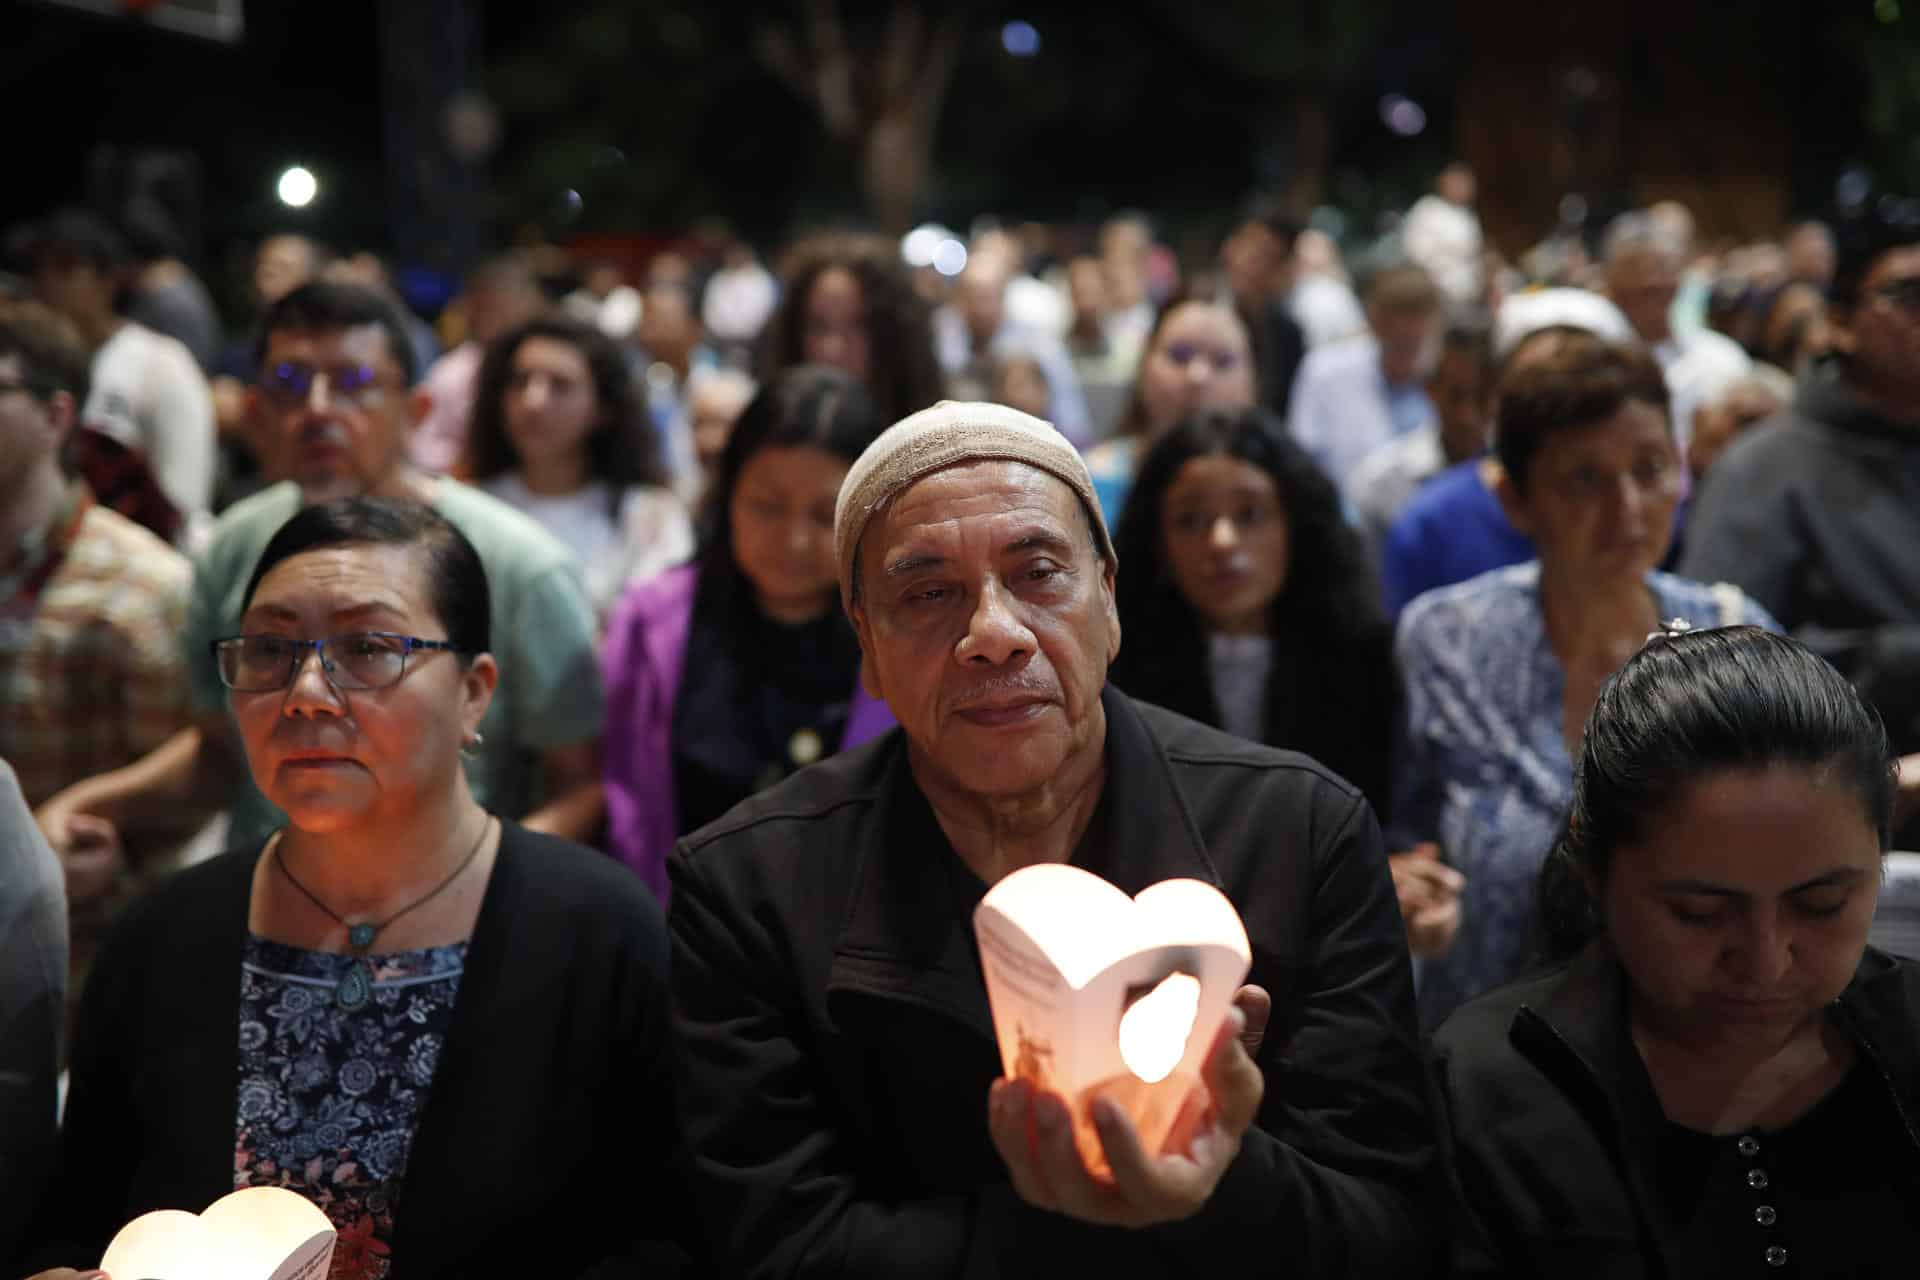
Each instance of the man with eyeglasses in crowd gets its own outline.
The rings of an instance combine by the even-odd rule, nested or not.
[[[188,560],[153,533],[103,505],[68,465],[70,437],[88,392],[90,355],[78,330],[60,314],[36,301],[0,304],[0,761],[11,762],[27,805],[38,805],[70,784],[135,762],[191,723],[178,637],[184,624],[192,577]],[[69,868],[70,895],[79,906],[71,923],[74,968],[80,972],[135,885],[118,862],[83,861]],[[137,846],[144,863],[167,848],[170,833],[155,828]]]
[[[1886,198],[1840,229],[1838,264],[1828,291],[1832,353],[1804,373],[1792,404],[1780,415],[1747,431],[1720,456],[1704,481],[1679,572],[1700,581],[1731,580],[1850,677],[1885,718],[1892,745],[1902,758],[1900,843],[1920,838],[1920,659],[1920,201]]]
[[[65,861],[110,861],[119,855],[119,832],[191,815],[202,820],[231,803],[233,842],[256,837],[279,825],[279,816],[248,780],[209,645],[238,632],[243,589],[262,550],[280,526],[304,505],[360,494],[416,499],[434,508],[472,541],[488,574],[500,685],[465,767],[481,805],[535,830],[591,842],[603,816],[597,752],[604,709],[593,644],[593,616],[578,566],[564,546],[527,517],[476,489],[416,469],[407,459],[408,434],[430,408],[428,396],[414,389],[414,358],[402,317],[387,298],[362,286],[314,281],[272,304],[262,321],[257,378],[248,400],[270,472],[288,478],[228,509],[216,523],[209,548],[196,559],[183,651],[196,721],[139,761],[68,788],[39,809],[36,817]]]

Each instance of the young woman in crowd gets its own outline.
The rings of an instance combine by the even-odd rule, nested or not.
[[[333,1280],[376,1280],[387,1275],[580,1275],[599,1267],[648,1269],[681,1225],[665,1007],[666,932],[658,904],[604,855],[489,815],[471,796],[460,761],[496,688],[486,577],[472,545],[440,517],[418,504],[357,497],[304,509],[275,534],[251,576],[239,635],[217,641],[213,651],[254,781],[289,819],[274,835],[178,874],[133,908],[95,965],[78,1016],[61,1148],[35,1232],[34,1262],[92,1265],[123,1221],[157,1206],[196,1211],[240,1186],[285,1186],[313,1200],[337,1226]]]
[[[1576,331],[1506,373],[1499,391],[1495,447],[1501,470],[1497,494],[1513,525],[1532,539],[1539,558],[1422,595],[1403,614],[1395,650],[1406,698],[1403,753],[1395,768],[1394,843],[1435,842],[1465,879],[1461,930],[1448,952],[1427,964],[1419,980],[1423,1019],[1431,1026],[1465,999],[1517,976],[1528,959],[1533,884],[1571,794],[1573,754],[1598,688],[1664,619],[1681,616],[1702,624],[1772,623],[1762,610],[1733,587],[1696,584],[1656,571],[1671,541],[1682,477],[1661,370],[1645,352]]]
[[[1231,305],[1203,298],[1174,298],[1159,312],[1138,366],[1132,396],[1113,437],[1087,452],[1087,463],[1106,517],[1111,524],[1119,523],[1140,457],[1152,443],[1187,415],[1201,409],[1246,409],[1256,404],[1257,384],[1248,333]]]
[[[1798,643],[1752,627],[1657,635],[1602,690],[1585,729],[1566,827],[1541,879],[1541,904],[1562,968],[1479,999],[1456,1012],[1436,1036],[1437,1075],[1451,1120],[1456,1212],[1455,1276],[1889,1275],[1906,1270],[1920,1247],[1920,968],[1867,947],[1894,805],[1895,770],[1882,724],[1841,675]]]
[[[1382,813],[1387,803],[1389,759],[1396,718],[1391,637],[1358,533],[1345,520],[1333,484],[1285,433],[1284,423],[1258,409],[1205,410],[1181,421],[1146,452],[1117,535],[1117,551],[1123,568],[1119,604],[1124,642],[1111,679],[1129,693],[1249,739],[1306,752],[1360,787]]]
[[[866,388],[885,426],[944,398],[944,380],[933,343],[930,313],[890,241],[874,236],[831,234],[805,241],[794,248],[780,305],[769,322],[763,339],[762,382],[766,384],[785,371],[805,363],[843,370]]]
[[[753,399],[736,424],[720,460],[697,559],[627,593],[609,626],[603,660],[609,708],[603,757],[612,850],[664,898],[665,861],[675,838],[721,816],[746,797],[831,752],[853,746],[892,726],[891,715],[859,689],[860,648],[839,604],[833,530],[836,498],[845,473],[886,424],[861,384],[837,369],[803,366],[779,376]]]
[[[579,556],[596,610],[603,619],[625,587],[686,559],[694,549],[691,525],[684,507],[668,486],[659,447],[621,347],[597,328],[572,318],[551,315],[516,326],[489,347],[479,371],[469,445],[472,473],[479,486],[538,520]]]

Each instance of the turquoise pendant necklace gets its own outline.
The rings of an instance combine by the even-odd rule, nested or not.
[[[478,856],[493,820],[484,815],[480,834],[469,853],[439,885],[383,921],[349,923],[296,878],[285,863],[280,842],[275,843],[274,861],[287,880],[318,909],[348,930],[348,943],[354,958],[336,986],[334,1000],[340,1010],[351,1013],[367,1007],[373,996],[373,974],[366,957],[380,932],[395,921],[431,900],[451,885]]]

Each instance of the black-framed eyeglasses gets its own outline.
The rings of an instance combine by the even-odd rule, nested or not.
[[[379,372],[371,366],[362,364],[344,365],[323,369],[297,362],[282,362],[269,367],[262,373],[259,384],[263,392],[273,399],[292,404],[306,402],[317,379],[324,378],[328,396],[334,400],[359,405],[368,403],[380,394]]]
[[[272,634],[241,635],[213,641],[211,647],[222,683],[234,692],[257,693],[280,691],[291,684],[309,649],[318,655],[324,676],[339,690],[373,690],[392,686],[406,674],[409,656],[417,652],[462,652],[454,643],[392,633],[368,631],[342,634],[313,641]]]
[[[1874,290],[1875,294],[1909,311],[1920,312],[1920,276],[1909,276],[1886,282]]]

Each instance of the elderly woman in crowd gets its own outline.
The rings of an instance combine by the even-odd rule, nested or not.
[[[1110,522],[1119,522],[1141,457],[1154,441],[1191,413],[1203,409],[1247,409],[1256,403],[1257,383],[1249,334],[1231,303],[1198,297],[1181,297],[1169,302],[1158,314],[1138,366],[1132,397],[1113,437],[1087,452],[1087,463],[1103,512]]]
[[[36,1261],[90,1262],[127,1218],[160,1207],[196,1210],[238,1187],[281,1185],[313,1199],[339,1229],[331,1277],[498,1275],[573,1276],[663,1253],[674,1229],[673,1122],[665,1020],[665,939],[659,907],[634,879],[592,851],[494,817],[473,800],[460,761],[496,688],[486,576],[470,543],[439,515],[411,502],[358,498],[306,508],[275,535],[250,578],[239,632],[213,647],[254,780],[289,818],[273,836],[183,872],[134,909],[98,962],[79,1013],[62,1147],[36,1237]]]
[[[834,750],[857,744],[891,726],[891,716],[858,689],[859,646],[837,602],[832,540],[835,497],[850,466],[884,426],[871,399],[856,380],[835,369],[802,366],[775,379],[744,410],[721,456],[699,557],[629,592],[609,625],[605,656],[609,711],[605,766],[611,848],[664,898],[666,858],[676,837],[713,821],[746,797]]]
[[[1431,1026],[1461,1001],[1517,976],[1527,959],[1533,884],[1571,795],[1572,757],[1598,688],[1664,619],[1680,616],[1706,623],[1772,623],[1764,612],[1733,587],[1695,584],[1654,570],[1670,546],[1682,475],[1661,370],[1642,350],[1574,332],[1503,378],[1497,420],[1498,495],[1513,525],[1532,539],[1539,558],[1423,595],[1403,615],[1395,648],[1406,697],[1404,750],[1395,775],[1394,828],[1402,841],[1435,841],[1466,879],[1459,934],[1448,953],[1429,962],[1421,978],[1422,1013]]]
[[[805,241],[794,248],[781,303],[763,335],[762,383],[800,364],[825,365],[843,370],[867,389],[883,422],[890,422],[943,398],[944,378],[934,347],[929,308],[916,291],[892,242],[873,236],[830,234]]]
[[[1896,786],[1883,725],[1836,670],[1794,642],[1751,627],[1657,636],[1603,688],[1584,733],[1568,823],[1541,883],[1553,940],[1570,961],[1548,974],[1493,993],[1458,1010],[1436,1037],[1438,1077],[1452,1117],[1457,1276],[1883,1275],[1904,1272],[1920,1254],[1920,1127],[1920,969],[1866,946],[1887,847]]]
[[[1334,486],[1286,432],[1282,423],[1258,409],[1204,411],[1181,422],[1146,453],[1118,532],[1117,549],[1125,570],[1118,599],[1125,645],[1110,674],[1130,694],[1257,742],[1304,751],[1360,787],[1381,813],[1387,804],[1389,758],[1397,708],[1392,675],[1392,639],[1357,531],[1346,523]]]
[[[485,490],[538,521],[572,550],[583,566],[589,595],[602,618],[629,584],[644,580],[691,555],[692,529],[683,505],[669,488],[659,446],[620,346],[596,327],[566,317],[554,316],[523,323],[492,343],[480,366],[468,449],[472,478]]]

